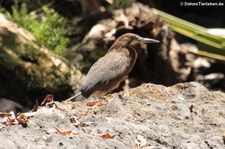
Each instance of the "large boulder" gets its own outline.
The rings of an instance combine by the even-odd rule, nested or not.
[[[170,87],[166,87],[161,85],[148,84],[144,84],[139,87],[115,94],[106,96],[93,102],[88,101],[61,103],[57,102],[49,104],[49,106],[41,107],[33,114],[34,116],[27,121],[28,128],[23,128],[19,125],[5,127],[0,130],[0,140],[4,140],[0,145],[0,149],[17,148],[72,148],[77,148],[82,149],[86,148],[97,149],[101,148],[134,149],[169,148],[188,148],[192,149],[201,148],[215,148],[220,149],[224,148],[225,136],[225,94],[221,92],[211,92],[201,85],[195,82],[181,83]]]

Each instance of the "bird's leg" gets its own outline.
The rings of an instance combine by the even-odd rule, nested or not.
[[[103,96],[100,96],[99,99],[102,100],[107,100],[105,99],[109,98],[113,96],[111,94],[107,94]]]
[[[80,92],[75,95],[65,100],[64,102],[72,101],[76,98],[81,95],[81,92]]]
[[[130,88],[129,85],[130,82],[128,78],[126,78],[125,81],[125,85],[123,86],[123,90],[126,91]]]

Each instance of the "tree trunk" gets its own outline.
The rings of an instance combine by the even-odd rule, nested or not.
[[[70,95],[76,88],[80,81],[82,76],[80,72],[73,66],[68,63],[65,59],[53,53],[46,48],[36,43],[35,39],[31,33],[14,23],[2,14],[0,14],[0,82],[1,86],[0,91],[0,97],[2,97],[15,100],[17,102],[27,106],[31,106],[37,98],[41,100],[47,95],[45,94],[53,93],[56,99],[64,99]]]

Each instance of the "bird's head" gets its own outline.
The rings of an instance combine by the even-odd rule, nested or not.
[[[128,46],[131,45],[129,46],[135,45],[141,42],[148,43],[158,43],[159,41],[154,39],[141,37],[139,35],[131,33],[127,33],[122,35],[116,40],[115,44],[116,43],[124,46]]]

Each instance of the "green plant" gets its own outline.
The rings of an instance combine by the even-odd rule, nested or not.
[[[56,53],[62,55],[66,55],[67,47],[69,43],[69,39],[65,37],[66,32],[65,29],[65,25],[67,21],[66,19],[61,16],[52,9],[48,8],[47,6],[43,6],[42,8],[42,12],[44,12],[40,15],[37,15],[35,11],[29,12],[25,3],[23,3],[19,8],[18,3],[14,3],[16,4],[12,7],[12,12],[11,14],[5,11],[5,12],[12,20],[33,33],[37,40],[37,42],[45,46]]]
[[[183,35],[196,40],[200,42],[202,44],[198,44],[198,48],[199,46],[200,48],[197,54],[208,57],[225,61],[225,38],[214,35],[210,33],[208,29],[190,22],[184,20],[176,17],[164,12],[157,9],[154,9],[165,21],[171,25],[173,30]]]

